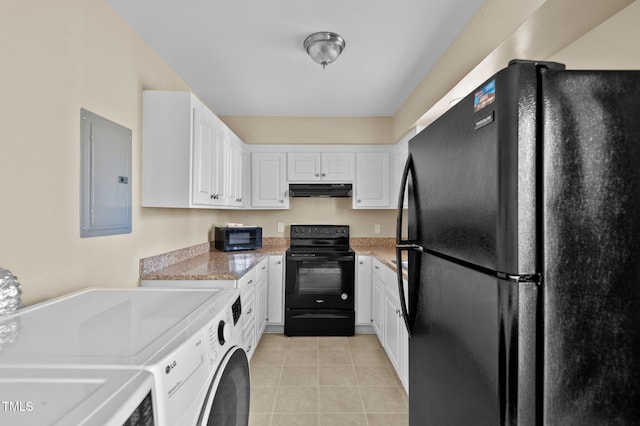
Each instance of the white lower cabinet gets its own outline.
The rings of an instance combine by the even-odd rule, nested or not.
[[[384,347],[398,375],[406,390],[408,389],[408,335],[402,314],[400,303],[397,293],[397,291],[393,292],[387,287],[385,296],[384,321],[384,333],[385,340]]]
[[[380,278],[372,274],[372,295],[371,300],[372,304],[371,311],[371,323],[376,334],[383,345],[384,343],[384,317],[383,313],[384,307],[384,299],[385,295],[384,290],[384,285]]]
[[[256,285],[256,344],[259,343],[265,328],[267,328],[267,315],[268,293],[268,278],[266,275],[260,279]]]
[[[404,387],[408,392],[408,335],[402,315],[396,280],[396,273],[374,257],[372,263],[371,301],[372,325],[394,368]]]
[[[355,299],[356,321],[356,326],[361,325],[370,325],[372,318],[372,291],[371,256],[358,255],[356,259],[356,280]]]
[[[241,293],[241,299],[244,321],[243,329],[244,341],[244,347],[247,354],[247,358],[250,360],[255,350],[256,344],[256,336],[255,332],[256,328],[255,304],[255,289],[253,288],[246,292],[243,298]]]
[[[284,325],[284,256],[280,255],[271,255],[269,258],[268,295],[267,312],[267,323],[271,325]]]

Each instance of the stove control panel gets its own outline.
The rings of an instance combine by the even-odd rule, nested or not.
[[[303,239],[313,238],[332,239],[345,238],[349,237],[349,225],[291,225],[291,239],[300,238],[305,238]]]

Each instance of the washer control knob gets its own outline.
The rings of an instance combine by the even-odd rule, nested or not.
[[[231,332],[230,327],[225,321],[220,321],[218,327],[218,339],[221,346],[224,345],[227,340],[229,340]]]
[[[347,293],[342,293],[341,295],[341,299],[343,300],[347,300],[348,298],[348,297]]]

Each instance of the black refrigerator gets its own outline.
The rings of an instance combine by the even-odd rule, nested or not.
[[[493,76],[412,139],[399,198],[397,257],[408,255],[407,301],[400,271],[399,294],[409,335],[409,425],[640,425],[640,71],[566,70],[563,64],[516,60]],[[406,186],[409,206],[403,225],[402,205]],[[405,224],[406,238],[400,236]]]

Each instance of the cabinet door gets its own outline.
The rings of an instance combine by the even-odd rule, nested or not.
[[[227,204],[231,206],[243,206],[243,174],[244,154],[242,144],[240,140],[233,134],[230,135],[229,150],[229,157],[227,178],[228,180],[228,191]]]
[[[212,156],[210,160],[213,166],[212,174],[211,193],[211,205],[222,206],[227,205],[228,199],[228,194],[227,175],[229,168],[228,153],[229,143],[227,130],[223,123],[216,119],[215,122],[215,137],[213,145]]]
[[[256,288],[256,344],[258,343],[266,327],[267,322],[268,300],[268,288],[267,277],[265,276],[257,283]]]
[[[407,330],[403,319],[401,315],[399,318],[399,362],[398,375],[401,381],[406,392],[408,393],[409,363],[409,338]],[[406,289],[406,282],[405,287]]]
[[[378,277],[374,275],[372,278],[372,324],[375,332],[382,344],[384,344],[384,329],[383,324],[384,318],[383,314],[384,304],[384,285]]]
[[[355,187],[356,187],[353,208],[388,208],[390,204],[390,193],[389,152],[375,152],[373,153],[357,153],[356,158],[356,176]]]
[[[399,377],[400,375],[400,353],[401,349],[400,344],[400,326],[403,325],[401,322],[399,303],[398,299],[387,290],[385,293],[384,312],[384,333],[384,347]]]
[[[322,153],[321,160],[321,173],[320,175],[323,181],[330,182],[352,182],[355,177],[355,153]]]
[[[193,148],[193,164],[192,177],[193,181],[192,204],[201,205],[211,205],[213,190],[212,186],[213,180],[213,168],[212,159],[214,148],[216,134],[215,124],[212,116],[197,108],[194,108],[193,115],[194,125]]]
[[[260,208],[280,208],[284,209],[289,207],[289,200],[285,177],[286,170],[284,153],[252,153],[251,162],[252,178],[252,206]]]
[[[321,163],[321,157],[320,153],[309,153],[293,152],[287,154],[287,178],[289,182],[307,182],[320,181],[321,179],[320,167]]]
[[[371,256],[357,256],[356,285],[356,324],[367,325],[371,325],[372,313],[372,283],[371,260]]]
[[[284,305],[283,301],[284,297],[284,261],[283,256],[269,256],[268,289],[268,295],[267,320],[269,324],[275,324],[279,325],[283,324],[284,312]]]
[[[402,175],[404,168],[408,155],[408,148],[395,152],[395,165],[393,174],[394,176],[393,182],[393,186],[391,189],[391,207],[397,207],[398,200],[401,181]],[[403,208],[408,208],[408,188],[404,188],[404,197]]]
[[[227,204],[226,172],[228,165],[227,153],[228,139],[223,125],[211,112],[194,108],[193,164],[192,177],[193,181],[192,204],[197,205],[208,205],[223,206]]]

